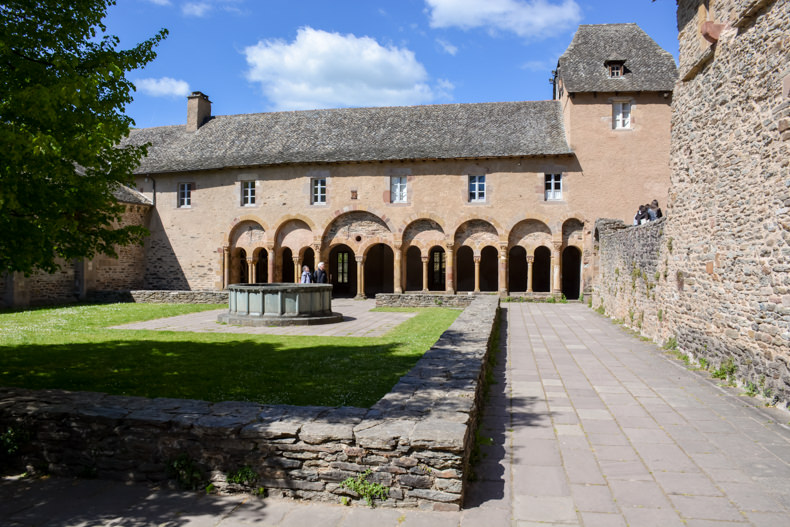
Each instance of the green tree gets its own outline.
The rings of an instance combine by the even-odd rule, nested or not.
[[[127,72],[144,66],[155,58],[154,47],[168,35],[165,29],[129,50],[118,50],[119,38],[107,34],[103,19],[114,0],[13,0],[0,3],[0,199],[0,271],[20,271],[28,274],[37,270],[52,272],[58,269],[57,258],[93,257],[97,253],[115,255],[113,246],[140,243],[146,232],[144,228],[134,226],[115,228],[123,210],[112,195],[118,185],[131,184],[133,170],[146,151],[146,146],[118,146],[135,122],[124,114],[125,105],[131,102],[134,86],[125,76]]]

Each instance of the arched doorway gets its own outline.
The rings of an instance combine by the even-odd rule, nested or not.
[[[497,291],[498,287],[498,277],[499,273],[498,258],[498,251],[495,247],[487,246],[481,250],[480,269],[480,291],[493,292]]]
[[[408,248],[406,255],[406,291],[418,291],[422,289],[422,269],[421,252],[419,248],[415,246],[412,246]]]
[[[257,283],[268,283],[268,252],[264,249],[260,249],[257,254],[257,260],[255,270],[256,270],[255,281]]]
[[[333,285],[333,297],[352,297],[356,295],[357,289],[356,262],[354,252],[346,245],[340,245],[333,247],[330,252],[328,265],[329,277],[330,281]]]
[[[301,267],[308,266],[311,273],[314,273],[316,266],[314,251],[313,249],[308,247],[304,250],[301,261],[300,274],[300,281],[301,279]]]
[[[472,248],[467,246],[463,246],[458,249],[457,256],[457,291],[474,291],[474,274],[475,276],[474,256]]]
[[[565,248],[562,254],[562,292],[568,300],[575,300],[579,298],[580,288],[581,258],[581,252],[576,246],[570,246]]]
[[[294,283],[295,279],[294,274],[294,269],[293,254],[290,248],[286,248],[282,249],[281,256],[281,283]]]
[[[537,247],[534,252],[533,283],[533,292],[550,292],[551,282],[551,250],[544,246]]]
[[[249,282],[249,278],[248,273],[249,270],[247,261],[246,252],[244,249],[239,249],[237,255],[238,260],[237,261],[237,280],[235,283],[245,284]]]
[[[364,273],[364,295],[372,299],[377,293],[392,293],[394,290],[393,286],[394,266],[394,254],[392,249],[385,244],[380,243],[373,246],[368,250],[365,258]]]
[[[444,291],[446,288],[446,254],[443,248],[439,247],[433,247],[429,252],[428,275],[428,287],[430,291]]]
[[[519,246],[510,248],[508,262],[508,290],[512,292],[526,292],[527,288],[527,275],[526,248]]]

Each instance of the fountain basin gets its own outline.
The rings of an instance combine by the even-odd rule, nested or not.
[[[311,284],[268,283],[264,284],[234,284],[228,286],[229,300],[229,311],[218,316],[218,322],[247,326],[283,326],[328,324],[342,321],[342,314],[332,312],[331,307],[332,284]]]

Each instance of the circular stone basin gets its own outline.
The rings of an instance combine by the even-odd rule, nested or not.
[[[229,311],[218,316],[218,322],[247,326],[273,326],[314,325],[340,322],[343,318],[341,314],[332,312],[331,307],[332,284],[299,284],[275,283],[273,284],[236,284],[228,286],[229,298]]]

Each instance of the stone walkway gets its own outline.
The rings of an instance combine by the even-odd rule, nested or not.
[[[342,322],[333,324],[292,326],[282,327],[266,326],[256,327],[221,324],[217,322],[217,315],[228,310],[214,310],[115,326],[114,329],[138,329],[164,331],[215,332],[245,334],[264,334],[283,335],[375,337],[383,335],[406,320],[414,316],[415,312],[375,312],[371,311],[375,306],[375,300],[332,299],[332,310],[342,314],[344,318]]]
[[[243,496],[223,497],[159,490],[110,482],[55,479],[32,481],[0,480],[0,526],[73,526],[101,525],[144,526],[271,526],[486,527],[581,526],[686,527],[790,526],[790,431],[785,425],[790,418],[786,412],[757,408],[752,400],[716,386],[712,381],[668,359],[654,344],[643,342],[580,304],[505,304],[504,349],[495,373],[497,379],[486,407],[481,435],[493,441],[481,448],[483,454],[463,512],[442,513],[311,504]]]

